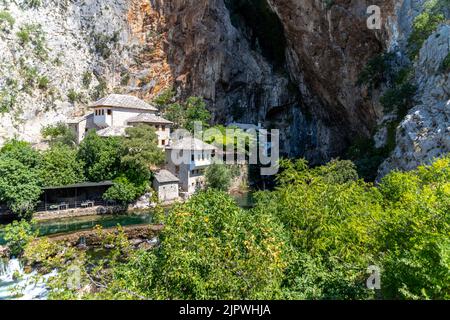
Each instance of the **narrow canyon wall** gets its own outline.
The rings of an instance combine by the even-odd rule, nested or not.
[[[5,0],[0,3],[0,12],[9,15],[12,23],[0,21],[0,144],[6,139],[17,137],[36,144],[41,141],[41,127],[61,121],[66,121],[68,117],[81,115],[87,112],[86,106],[92,101],[109,92],[130,92],[142,97],[151,97],[172,83],[171,75],[162,46],[162,39],[158,29],[160,18],[147,0],[82,0],[44,0],[36,7],[30,7],[27,1],[15,1]]]
[[[37,144],[41,140],[40,131],[43,126],[85,113],[89,102],[108,92],[130,93],[149,100],[166,88],[175,87],[179,100],[194,94],[205,98],[216,122],[261,122],[265,127],[280,129],[282,155],[294,157],[304,156],[313,163],[319,163],[341,155],[356,137],[372,137],[386,116],[379,102],[383,88],[369,92],[366,87],[356,85],[359,74],[371,57],[388,50],[402,54],[414,18],[422,9],[423,0],[352,1],[344,0],[116,0],[44,0],[38,8],[27,7],[20,1],[5,0],[0,5],[0,11],[8,11],[15,20],[11,27],[0,24],[0,50],[2,57],[0,64],[0,141],[16,136]],[[433,156],[448,152],[448,74],[438,74],[437,66],[448,52],[447,31],[443,26],[440,39],[429,38],[415,66],[419,102],[402,122],[397,134],[397,148],[381,168],[380,174],[396,167],[408,169]],[[368,5],[377,4],[382,8],[383,26],[382,30],[369,30],[366,25]],[[18,33],[29,24],[40,27],[32,34],[32,39],[25,44]],[[47,85],[41,85],[38,80],[46,77]]]
[[[178,0],[172,1],[154,0],[155,6],[165,18],[168,32],[166,51],[176,84],[185,95],[194,94],[203,96],[207,99],[217,121],[262,122],[266,127],[280,129],[282,140],[281,151],[288,156],[305,156],[314,163],[324,161],[341,154],[355,136],[368,136],[376,124],[380,109],[375,99],[368,98],[364,89],[356,85],[358,74],[369,58],[382,51],[387,42],[385,33],[368,29],[366,25],[367,14],[365,1],[334,1],[331,8],[323,1],[210,0],[194,1]],[[383,5],[384,12],[392,12],[391,6]]]

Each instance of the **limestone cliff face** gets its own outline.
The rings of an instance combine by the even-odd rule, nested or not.
[[[378,104],[367,97],[363,89],[356,86],[357,77],[367,60],[375,54],[382,51],[386,41],[383,32],[369,30],[366,25],[367,14],[365,1],[334,1],[330,8],[324,1],[264,0],[251,1],[241,0],[209,0],[193,1],[177,0],[171,1],[155,0],[156,7],[166,19],[168,35],[166,50],[174,77],[183,93],[201,95],[208,100],[216,121],[262,122],[267,127],[280,129],[282,134],[282,151],[289,156],[305,156],[314,162],[320,162],[341,154],[355,135],[368,135],[375,125],[380,112]],[[385,11],[391,12],[393,8],[384,4]]]
[[[159,17],[146,0],[111,0],[107,1],[97,0],[69,1],[43,0],[39,6],[33,8],[28,6],[26,1],[13,1],[5,0],[0,3],[0,12],[9,16],[11,23],[0,19],[0,144],[6,139],[16,137],[35,143],[41,140],[40,132],[42,127],[86,112],[86,107],[89,102],[108,92],[131,92],[143,97],[152,96],[172,82],[170,71],[165,60],[165,55],[161,48],[162,40],[158,31]]]
[[[428,39],[421,50],[418,60],[415,65],[415,82],[419,88],[416,98],[416,104],[401,123],[397,130],[396,139],[396,147],[390,156],[381,166],[379,170],[379,177],[383,176],[393,169],[410,170],[421,164],[427,163],[432,160],[450,152],[450,74],[442,70],[442,63],[450,51],[450,25],[442,25]]]
[[[395,51],[402,54],[414,18],[422,9],[423,0],[332,0],[109,0],[43,0],[43,5],[37,8],[26,8],[18,1],[3,1],[0,10],[9,11],[16,21],[9,31],[0,31],[0,50],[3,59],[0,64],[0,89],[2,101],[15,101],[0,116],[0,140],[17,135],[33,142],[39,142],[41,126],[84,113],[86,104],[100,94],[115,91],[134,94],[149,100],[164,88],[175,87],[179,99],[192,95],[204,96],[216,122],[262,122],[266,127],[281,129],[281,150],[286,156],[304,156],[315,164],[340,155],[357,136],[371,137],[385,116],[378,100],[383,90],[370,92],[356,84],[358,75],[371,57],[384,51]],[[439,74],[436,68],[448,51],[446,27],[438,31],[440,38],[430,37],[421,52],[419,61],[415,65],[419,104],[413,109],[402,123],[397,134],[397,148],[382,167],[381,173],[396,167],[409,169],[430,157],[449,150],[446,140],[448,129],[448,74]],[[35,43],[22,44],[17,32],[29,23],[41,26],[48,57],[43,59]],[[366,25],[368,5],[380,5],[384,24],[381,30],[369,30]],[[28,81],[30,69],[35,68],[35,75],[49,78],[49,84],[43,87]]]

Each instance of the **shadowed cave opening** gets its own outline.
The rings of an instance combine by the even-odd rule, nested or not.
[[[253,50],[258,51],[273,65],[276,70],[282,70],[285,65],[286,59],[285,51],[287,42],[284,31],[284,28],[278,16],[272,9],[266,0],[225,0],[225,4],[229,11],[231,21],[234,27],[242,32],[249,40]]]

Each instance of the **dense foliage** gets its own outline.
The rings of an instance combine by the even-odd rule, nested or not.
[[[42,130],[42,134],[44,138],[49,139],[50,145],[59,144],[63,144],[72,147],[76,146],[76,136],[74,131],[69,128],[66,124],[60,122],[55,125],[51,126],[44,127]]]
[[[228,167],[224,164],[215,163],[208,167],[205,174],[206,182],[207,187],[223,191],[228,191],[231,183],[231,173]]]
[[[151,250],[132,250],[124,235],[106,237],[110,250],[109,257],[98,262],[90,259],[81,252],[68,251],[67,256],[62,256],[61,244],[50,244],[44,239],[27,246],[25,251],[36,263],[58,268],[61,272],[51,280],[51,298],[160,299],[369,299],[373,298],[396,299],[450,299],[450,157],[446,157],[410,172],[393,172],[386,176],[377,187],[358,178],[354,164],[349,161],[333,161],[325,166],[310,168],[305,160],[281,161],[276,190],[260,192],[256,196],[256,207],[250,210],[240,209],[231,197],[212,188],[198,193],[185,204],[176,205],[167,215],[161,213],[155,218],[165,225],[159,237],[162,244]],[[82,291],[66,287],[67,268],[74,264],[80,267]],[[370,290],[366,288],[367,268],[373,265],[381,270],[381,290]],[[86,290],[94,286],[96,290]]]
[[[96,131],[90,131],[80,145],[78,152],[78,159],[84,163],[84,167],[85,175],[88,181],[99,182],[99,181],[112,180],[119,175],[121,162],[121,156],[123,148],[120,137],[111,137],[103,138],[97,135]]]
[[[141,126],[127,129],[125,137],[115,137],[103,138],[90,131],[78,148],[74,142],[70,129],[63,125],[59,125],[44,128],[43,134],[50,139],[50,149],[43,151],[37,151],[28,143],[16,140],[9,141],[0,150],[0,204],[5,205],[13,212],[23,217],[30,218],[38,202],[44,187],[57,187],[87,181],[97,182],[111,180],[116,180],[118,185],[114,187],[105,195],[105,199],[114,200],[123,204],[130,203],[148,190],[151,176],[151,170],[165,159],[163,153],[157,146],[157,136],[153,129],[147,126]]]
[[[4,228],[4,238],[7,242],[12,256],[16,256],[20,255],[28,244],[37,237],[37,232],[33,228],[33,223],[28,223],[25,219],[20,221],[15,221]]]
[[[25,217],[30,216],[41,193],[41,188],[42,183],[41,172],[39,168],[41,161],[41,156],[37,151],[33,150],[29,144],[15,140],[12,140],[4,145],[0,150],[0,202],[5,204],[15,213]]]
[[[425,10],[414,19],[412,32],[408,39],[408,53],[411,60],[414,60],[418,55],[424,43],[428,38],[437,28],[440,24],[445,22],[446,20],[444,12],[446,10],[450,7],[450,0],[426,0],[424,6]]]
[[[209,123],[211,119],[211,113],[207,110],[205,101],[200,97],[189,97],[185,102],[174,102],[174,93],[171,89],[163,92],[161,95],[156,98],[154,102],[158,105],[159,109],[163,113],[164,117],[173,122],[175,129],[182,128],[192,132],[194,129],[194,122],[200,122],[204,128],[209,126]]]
[[[43,185],[47,187],[52,186],[62,186],[81,182],[85,180],[83,170],[84,164],[77,157],[77,151],[63,144],[59,144],[44,152],[42,156],[42,163],[40,167],[43,173],[42,177]]]

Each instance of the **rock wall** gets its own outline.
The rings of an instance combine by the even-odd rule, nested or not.
[[[86,112],[86,105],[97,97],[108,92],[131,93],[150,100],[163,89],[174,86],[179,100],[191,95],[204,96],[216,122],[227,123],[231,121],[261,123],[266,127],[281,129],[281,153],[293,157],[304,156],[313,163],[320,163],[341,155],[356,136],[370,137],[385,116],[379,102],[380,92],[376,90],[370,94],[367,89],[356,85],[357,76],[371,57],[386,50],[402,53],[414,18],[422,10],[423,0],[350,0],[111,0],[44,0],[38,8],[27,7],[24,1],[4,0],[0,5],[0,11],[7,10],[15,20],[11,28],[0,23],[0,51],[3,55],[0,68],[0,141],[15,136],[36,143],[41,140],[40,131],[43,126]],[[415,66],[419,102],[402,123],[397,134],[397,148],[380,169],[381,174],[393,168],[409,169],[421,162],[448,151],[448,74],[440,74],[436,68],[448,51],[447,33],[445,25],[425,45]],[[383,26],[382,30],[369,30],[366,25],[367,7],[374,3],[382,8]],[[18,33],[29,24],[39,26],[26,44]]]
[[[382,51],[387,42],[385,33],[367,29],[367,1],[334,1],[331,7],[324,1],[259,0],[251,2],[246,0],[172,1],[155,0],[155,6],[165,18],[168,34],[166,50],[173,76],[182,93],[201,95],[207,99],[217,121],[262,122],[267,128],[277,128],[281,130],[281,152],[289,156],[305,156],[314,163],[321,162],[341,154],[355,135],[368,136],[376,124],[380,111],[379,104],[374,100],[368,99],[367,93],[356,85],[358,74],[369,58]],[[392,1],[375,1],[387,12],[392,12]],[[270,29],[264,30],[264,25],[268,25]]]
[[[417,104],[410,111],[397,130],[396,139],[396,147],[389,158],[382,164],[379,170],[379,177],[383,176],[393,169],[411,170],[421,164],[429,162],[434,159],[450,152],[450,74],[442,69],[443,60],[450,52],[450,25],[442,25],[427,40],[421,50],[417,61],[414,66],[415,72],[415,81],[418,87],[416,98]]]
[[[0,50],[2,58],[0,64],[0,145],[7,138],[17,137],[37,144],[41,139],[40,132],[42,127],[85,113],[88,103],[109,92],[132,92],[142,97],[151,97],[171,83],[170,73],[162,49],[162,37],[158,30],[159,18],[147,0],[82,0],[44,0],[36,7],[30,7],[27,1],[15,1],[5,0],[0,3],[0,12],[9,14],[13,21],[12,26],[5,22],[0,22]]]

